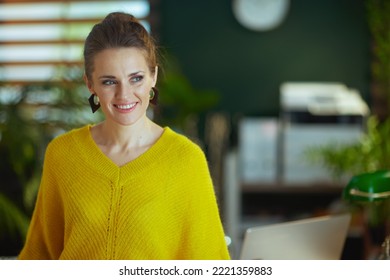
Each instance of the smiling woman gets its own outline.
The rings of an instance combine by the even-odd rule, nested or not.
[[[149,0],[97,0],[89,1],[67,0],[1,0],[0,5],[0,155],[1,160],[0,169],[0,195],[5,199],[0,199],[0,256],[15,256],[21,248],[24,237],[23,221],[27,227],[35,199],[41,172],[41,157],[48,140],[68,129],[96,121],[102,114],[92,115],[86,101],[88,91],[82,82],[83,64],[83,44],[93,25],[106,16],[107,12],[119,10],[133,13],[150,33],[153,29],[157,12],[153,12]],[[26,215],[24,219],[19,218],[22,214]]]
[[[155,85],[157,80],[157,67],[153,68],[153,73],[150,71],[148,63],[145,59],[144,52],[136,48],[121,48],[117,49],[109,49],[102,51],[95,56],[94,61],[94,70],[89,80],[87,77],[86,81],[91,94],[96,94],[99,99],[101,107],[106,117],[106,122],[113,126],[116,123],[123,125],[130,125],[145,117],[146,112],[149,105],[150,97],[150,92]]]
[[[81,127],[59,136],[50,142],[46,151],[42,178],[37,201],[24,248],[19,255],[20,259],[230,259],[228,251],[212,181],[205,156],[200,147],[186,137],[175,132],[168,127],[162,127],[150,119],[146,113],[149,103],[156,98],[156,85],[158,70],[156,47],[152,38],[140,21],[130,14],[114,12],[107,15],[104,20],[94,26],[86,39],[84,47],[85,73],[84,78],[93,100],[92,107],[93,111],[101,107],[105,118],[101,123]]]

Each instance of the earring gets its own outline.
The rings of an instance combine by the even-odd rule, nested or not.
[[[159,93],[157,89],[154,87],[152,87],[149,93],[150,104],[151,103],[155,105],[159,104],[158,103],[158,97]]]
[[[92,95],[88,98],[91,109],[94,114],[100,107],[100,102],[98,96],[95,94],[90,94]]]

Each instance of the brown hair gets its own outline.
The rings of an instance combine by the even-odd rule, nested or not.
[[[84,49],[84,59],[85,73],[88,79],[91,80],[91,75],[94,70],[94,58],[96,54],[104,50],[112,48],[129,47],[134,47],[143,50],[151,73],[154,74],[157,63],[157,59],[156,46],[154,41],[142,24],[133,16],[129,14],[120,12],[114,12],[107,15],[102,22],[95,25],[85,40]]]

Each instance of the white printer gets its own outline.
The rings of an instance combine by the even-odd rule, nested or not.
[[[342,83],[285,82],[280,86],[280,107],[279,162],[279,176],[285,185],[319,182],[328,182],[332,180],[331,175],[322,165],[309,162],[305,153],[308,148],[323,145],[340,145],[359,141],[364,131],[365,120],[369,114],[369,108],[357,90],[349,88]]]

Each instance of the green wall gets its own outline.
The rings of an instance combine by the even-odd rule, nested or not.
[[[253,32],[242,27],[235,19],[231,8],[232,0],[201,0],[195,1],[173,0],[161,0],[159,5],[161,13],[160,44],[179,59],[183,70],[195,87],[202,89],[216,89],[221,93],[222,99],[216,110],[224,110],[234,114],[238,112],[249,115],[277,116],[279,111],[279,85],[285,81],[322,81],[341,82],[360,91],[365,99],[368,100],[369,68],[369,34],[365,19],[364,0],[291,0],[289,13],[283,24],[274,30],[263,32]]]

